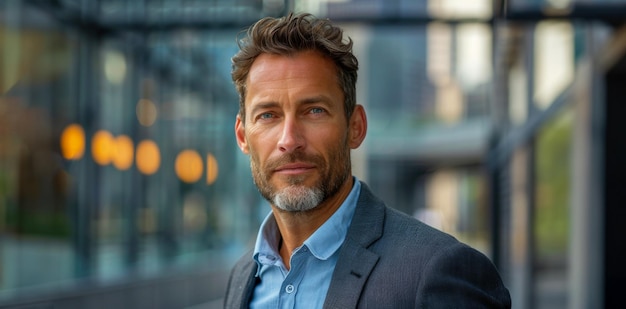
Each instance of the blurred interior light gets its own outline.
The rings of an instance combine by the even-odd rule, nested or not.
[[[427,185],[427,196],[429,209],[438,215],[441,229],[449,233],[455,234],[457,229],[458,215],[458,203],[459,191],[457,177],[457,173],[451,170],[441,170],[434,173],[429,179]]]
[[[552,8],[557,9],[566,9],[570,7],[572,1],[570,0],[547,0],[547,4]]]
[[[450,82],[451,76],[451,60],[452,36],[450,27],[451,26],[443,23],[434,22],[427,25],[427,70],[429,79],[436,85],[447,84]]]
[[[463,93],[459,85],[455,82],[452,81],[444,85],[439,85],[436,89],[436,114],[439,119],[446,123],[451,124],[457,123],[462,119],[464,112],[464,100]]]
[[[113,157],[113,165],[120,170],[125,170],[129,169],[132,165],[134,157],[134,147],[133,142],[128,136],[124,135],[120,135],[115,139],[116,146],[116,150]]]
[[[107,131],[103,130],[98,130],[92,138],[91,151],[92,149],[92,156],[95,162],[101,165],[106,165],[110,164],[115,154],[116,143],[112,134]]]
[[[492,17],[493,12],[491,0],[474,0],[470,1],[464,0],[428,0],[428,11],[431,16],[439,18],[446,18],[450,19],[459,18],[472,18],[487,19]]]
[[[513,124],[520,124],[526,121],[528,113],[528,94],[527,75],[524,67],[520,62],[516,62],[514,66],[511,67],[508,80],[509,90],[509,118]]]
[[[207,184],[209,185],[213,184],[216,180],[218,176],[219,172],[218,162],[216,158],[212,155],[214,154],[209,153],[207,156]]]
[[[155,212],[152,208],[141,208],[139,212],[138,219],[138,227],[141,232],[145,234],[151,234],[157,231],[158,223],[157,225],[157,220]]]
[[[69,124],[63,131],[61,135],[61,149],[62,155],[65,159],[70,160],[76,160],[81,159],[84,153],[85,147],[85,134],[84,130],[80,125],[76,124]]]
[[[146,175],[151,175],[157,172],[160,166],[161,157],[160,156],[160,151],[157,144],[151,140],[143,140],[137,145],[136,154],[136,163],[138,170],[142,173]]]
[[[183,224],[185,232],[197,232],[201,231],[206,227],[208,219],[207,213],[205,209],[206,203],[207,205],[205,198],[199,193],[194,191],[186,195],[183,204]]]
[[[487,24],[479,23],[471,23],[467,24],[462,24],[457,27],[457,71],[459,80],[464,87],[471,88],[487,83],[491,79],[492,65],[492,50],[491,29]]]
[[[565,22],[545,21],[537,24],[535,35],[535,47],[534,54],[535,58],[534,67],[534,99],[538,107],[545,108],[550,105],[555,98],[572,82],[574,74],[574,45],[573,28],[571,22]]]
[[[118,51],[111,50],[104,52],[104,70],[105,76],[108,81],[113,84],[121,84],[125,78],[127,67],[125,58],[123,54]]]
[[[157,118],[157,109],[155,104],[150,100],[146,99],[142,99],[137,102],[136,108],[136,112],[137,118],[140,124],[144,126],[148,127],[153,125]]]
[[[183,181],[187,183],[192,183],[197,181],[201,178],[203,171],[203,164],[201,156],[195,151],[187,149],[179,153],[175,161],[175,171],[178,177]]]

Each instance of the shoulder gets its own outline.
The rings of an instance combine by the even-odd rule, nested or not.
[[[382,247],[387,252],[386,247],[391,247],[395,250],[403,250],[416,252],[422,254],[428,254],[434,249],[452,245],[458,242],[455,238],[424,223],[411,216],[389,207],[373,193],[365,183],[361,183],[361,191],[355,214],[352,221],[348,236],[349,240],[376,251]]]
[[[390,207],[385,206],[385,216],[383,230],[383,234],[379,242],[395,246],[403,243],[406,250],[414,250],[414,252],[419,252],[431,254],[437,251],[460,243],[456,238],[417,219]]]
[[[378,221],[381,226],[380,237],[369,245],[367,249],[379,255],[379,261],[369,281],[380,287],[399,281],[399,285],[413,291],[414,299],[418,305],[426,307],[455,306],[461,300],[469,307],[510,307],[510,297],[495,266],[487,256],[475,249],[461,242],[451,235],[427,225],[415,218],[387,206],[378,199],[376,203],[361,206],[378,208],[382,218]],[[403,298],[400,294],[395,298]]]

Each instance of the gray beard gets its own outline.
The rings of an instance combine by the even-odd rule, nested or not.
[[[291,185],[281,190],[274,195],[271,200],[272,204],[283,211],[292,212],[303,212],[311,210],[318,206],[322,202],[324,195],[322,191],[318,188],[309,188],[299,185]]]

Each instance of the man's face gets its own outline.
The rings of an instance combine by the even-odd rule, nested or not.
[[[333,62],[315,52],[303,52],[292,56],[284,56],[265,54],[260,55],[252,65],[247,80],[247,94],[245,100],[245,124],[238,116],[235,129],[238,143],[243,152],[250,155],[253,178],[262,195],[275,206],[286,211],[306,211],[314,208],[337,192],[341,186],[351,174],[350,161],[350,148],[355,148],[361,143],[362,138],[355,142],[344,113],[344,97],[337,81],[336,70]]]

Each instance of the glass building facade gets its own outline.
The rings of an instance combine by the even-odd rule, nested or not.
[[[354,51],[360,61],[357,101],[365,106],[370,128],[364,144],[353,152],[353,173],[366,182],[387,204],[451,234],[485,253],[494,261],[512,295],[514,308],[608,308],[618,296],[611,287],[626,271],[617,262],[624,249],[614,237],[619,234],[620,190],[611,186],[622,172],[620,139],[619,101],[624,73],[626,1],[515,0],[345,1],[300,1],[76,0],[38,1],[0,0],[0,306],[50,306],[61,308],[219,308],[231,265],[253,244],[258,227],[270,209],[252,182],[248,158],[239,151],[233,134],[239,99],[229,75],[240,32],[262,16],[280,16],[290,11],[306,11],[337,21],[354,41]]]

